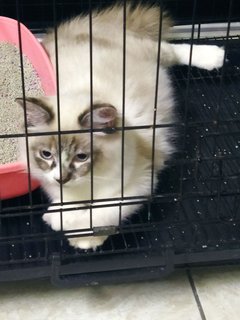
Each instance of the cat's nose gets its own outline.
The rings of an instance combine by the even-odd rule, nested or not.
[[[62,176],[62,179],[57,179],[55,178],[56,181],[60,184],[64,184],[68,182],[71,178],[71,173],[68,173],[67,176]]]

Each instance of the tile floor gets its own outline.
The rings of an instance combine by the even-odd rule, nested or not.
[[[54,287],[47,281],[34,281],[7,283],[0,283],[0,320],[63,320],[68,319],[75,320],[87,320],[91,319],[98,320],[149,320],[224,320],[240,320],[240,269],[238,265],[233,267],[217,267],[190,270],[190,272],[178,271],[166,279],[142,283],[126,284],[111,286],[75,288],[71,289],[58,289]]]

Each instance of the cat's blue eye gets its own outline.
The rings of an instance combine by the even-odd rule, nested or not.
[[[75,156],[76,161],[84,162],[85,161],[89,158],[89,155],[84,153],[80,153]]]
[[[46,150],[42,150],[40,151],[40,155],[43,159],[50,160],[52,157],[52,153],[50,151]]]

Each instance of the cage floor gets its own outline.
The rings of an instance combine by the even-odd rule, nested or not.
[[[82,282],[86,284],[101,281],[106,282],[107,276],[114,282],[119,274],[114,272],[121,270],[124,279],[144,279],[143,268],[147,278],[158,276],[165,271],[171,271],[175,267],[198,264],[218,263],[226,261],[235,262],[240,261],[240,89],[240,65],[239,36],[227,41],[227,62],[223,69],[210,72],[195,68],[177,67],[170,70],[175,88],[179,121],[176,127],[179,133],[177,142],[178,148],[176,155],[168,164],[168,168],[160,175],[158,191],[151,203],[147,203],[141,211],[120,227],[117,234],[110,237],[103,246],[95,251],[76,250],[70,247],[64,237],[52,231],[42,222],[41,217],[44,212],[43,204],[48,201],[40,189],[26,196],[1,202],[0,231],[0,281],[40,277],[53,277],[53,272],[59,275],[82,274]],[[83,278],[90,273],[95,274],[95,281]],[[31,205],[39,205],[39,209],[31,210]],[[216,44],[222,45],[221,38]]]

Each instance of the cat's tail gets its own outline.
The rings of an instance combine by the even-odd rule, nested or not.
[[[191,49],[191,44],[174,44],[163,41],[161,43],[160,60],[161,64],[167,67],[172,65],[176,65],[180,64],[187,65],[191,62],[191,66],[195,66],[196,67],[205,69],[210,71],[216,68],[221,68],[224,62],[225,51],[224,48],[213,45],[193,45]]]

